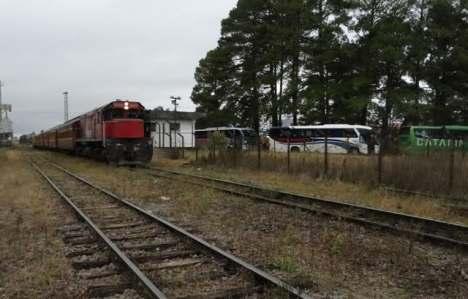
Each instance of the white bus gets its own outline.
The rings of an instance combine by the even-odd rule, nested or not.
[[[287,152],[289,147],[290,152],[319,152],[323,153],[325,150],[325,135],[328,140],[328,153],[345,154],[349,153],[354,154],[368,154],[368,149],[369,145],[374,146],[374,152],[378,154],[379,147],[374,133],[371,127],[358,125],[334,124],[326,124],[328,125],[306,126],[274,127],[269,130],[268,135],[269,147],[270,151]]]
[[[208,146],[210,136],[216,132],[222,133],[226,139],[228,148],[233,148],[247,150],[253,148],[257,141],[256,134],[254,130],[250,128],[228,127],[217,127],[213,128],[210,128],[195,130],[194,134],[195,136],[195,143],[196,147],[204,147]]]

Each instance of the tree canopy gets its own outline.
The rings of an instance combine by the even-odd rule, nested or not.
[[[265,121],[279,127],[283,115],[291,115],[294,124],[330,123],[334,122],[368,124],[382,127],[383,132],[395,121],[405,124],[468,124],[468,0],[239,0],[236,6],[222,23],[221,35],[217,48],[209,52],[200,62],[195,74],[196,83],[191,98],[201,111],[208,115],[201,123],[205,126],[230,124],[248,126],[259,129],[259,123]]]

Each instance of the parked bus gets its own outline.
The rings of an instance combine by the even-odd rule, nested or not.
[[[226,127],[217,127],[213,128],[210,128],[195,130],[195,143],[196,147],[207,147],[209,143],[209,139],[216,131],[224,135],[226,139],[226,146],[229,148],[243,149],[244,150],[251,149],[256,143],[256,134],[254,130],[250,128]]]
[[[467,146],[464,145],[468,143],[468,126],[412,126],[408,127],[404,127],[400,129],[399,140],[401,150],[405,152],[418,152],[432,150],[447,151],[453,148],[457,150],[467,150]]]
[[[328,153],[345,154],[349,153],[358,154],[367,154],[369,145],[374,148],[374,152],[378,152],[379,149],[377,140],[371,127],[356,125],[334,124],[329,125],[307,126],[296,126],[271,128],[268,133],[269,147],[271,151],[288,152],[288,147],[291,152],[325,152],[325,135],[328,140]]]

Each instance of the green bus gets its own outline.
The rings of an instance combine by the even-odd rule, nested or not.
[[[452,149],[466,151],[468,147],[464,145],[468,143],[468,126],[413,126],[409,127],[404,127],[400,129],[399,140],[401,150],[405,152],[416,152],[437,150],[442,151],[448,151]]]

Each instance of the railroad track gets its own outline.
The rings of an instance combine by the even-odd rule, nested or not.
[[[428,241],[442,245],[459,247],[464,251],[468,250],[468,226],[451,223],[399,213],[329,200],[265,188],[248,184],[196,175],[158,168],[151,168],[149,173],[154,176],[184,182],[214,189],[238,196],[269,203],[288,207],[331,217],[392,232],[398,235],[402,234],[423,241]]]
[[[468,199],[463,197],[457,197],[449,195],[445,196],[438,194],[431,193],[425,192],[413,191],[409,190],[390,187],[384,187],[384,190],[391,193],[408,196],[416,196],[420,197],[431,198],[440,201],[443,206],[449,208],[453,210],[468,211]]]
[[[87,282],[87,297],[104,297],[123,293],[125,297],[131,297],[158,298],[200,299],[205,298],[311,298],[306,294],[246,262],[212,245],[189,232],[190,228],[183,229],[168,221],[148,212],[83,178],[53,163],[42,162],[39,164],[31,163],[35,169],[73,210],[81,222],[67,225],[61,229],[65,242],[70,246],[66,255],[71,258],[74,267],[81,270],[79,275]]]

